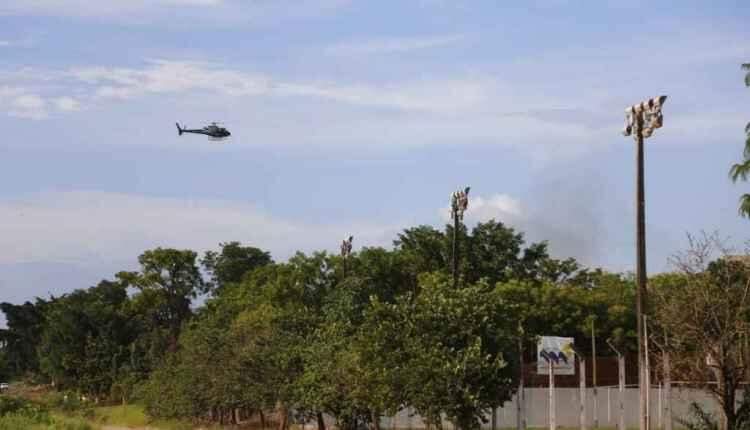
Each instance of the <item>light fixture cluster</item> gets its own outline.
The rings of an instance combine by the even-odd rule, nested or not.
[[[471,187],[467,187],[463,190],[459,190],[452,193],[451,198],[451,214],[454,219],[457,217],[459,221],[463,221],[463,216],[465,211],[468,207],[468,195]]]
[[[667,97],[668,96],[662,95],[631,106],[626,109],[626,121],[623,133],[626,137],[635,133],[637,138],[639,134],[644,138],[650,137],[655,129],[662,127],[663,123],[662,107]]]
[[[342,241],[341,248],[341,256],[345,258],[349,257],[351,253],[352,249],[353,236],[349,236],[349,238],[347,239]]]

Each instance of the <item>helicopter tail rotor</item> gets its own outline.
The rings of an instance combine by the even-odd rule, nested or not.
[[[176,124],[178,131],[178,135],[182,135],[183,131],[184,130],[180,127],[179,123],[176,123]]]

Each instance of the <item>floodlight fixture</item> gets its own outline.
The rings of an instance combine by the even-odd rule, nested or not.
[[[466,186],[464,190],[458,190],[452,193],[451,198],[451,214],[452,218],[462,221],[464,213],[468,207],[468,195],[471,188]]]
[[[342,241],[341,247],[340,248],[341,252],[341,256],[344,258],[348,258],[350,256],[352,249],[353,236],[349,236],[349,238]]]
[[[666,95],[662,95],[625,108],[626,116],[625,126],[623,132],[626,137],[636,133],[636,139],[640,136],[647,138],[651,136],[654,130],[663,127],[663,120],[662,107],[668,97]]]

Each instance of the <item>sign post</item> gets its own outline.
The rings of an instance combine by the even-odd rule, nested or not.
[[[575,363],[573,347],[573,338],[557,337],[551,337],[545,336],[540,338],[538,345],[537,368],[537,374],[549,374],[549,430],[556,430],[555,384],[554,378],[555,374],[570,375],[575,375]]]

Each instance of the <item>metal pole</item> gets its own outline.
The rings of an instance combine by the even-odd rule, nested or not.
[[[670,357],[667,351],[663,351],[663,355],[664,379],[665,400],[664,405],[664,414],[666,415],[666,419],[665,430],[672,430],[671,398],[671,368]]]
[[[658,391],[658,426],[660,429],[663,428],[662,404],[662,384],[663,383],[659,382]]]
[[[459,222],[458,215],[456,212],[454,215],[453,242],[452,268],[453,276],[453,285],[454,289],[458,287],[458,234]]]
[[[556,430],[555,411],[556,413],[555,402],[555,393],[554,368],[552,360],[548,360],[549,370],[549,430]]]
[[[611,425],[611,388],[607,386],[607,423]]]
[[[625,360],[624,355],[618,354],[618,362],[619,404],[619,421],[618,430],[626,430],[625,423],[625,410],[624,406],[625,388]]]
[[[639,430],[648,430],[648,417],[647,392],[650,387],[646,387],[647,371],[644,367],[646,358],[644,354],[644,336],[642,316],[644,311],[647,307],[647,285],[645,227],[644,154],[643,141],[645,137],[650,137],[655,129],[662,127],[663,123],[662,107],[667,98],[665,94],[626,108],[626,126],[622,133],[626,136],[634,135],[637,146],[636,162],[637,166],[636,179],[636,266],[636,307],[638,347],[639,389]]]
[[[580,410],[579,425],[581,430],[586,430],[587,426],[586,425],[586,385],[585,381],[586,377],[585,370],[585,360],[581,354],[577,354],[579,357],[579,374],[580,396]]]
[[[651,389],[650,376],[650,366],[648,349],[649,343],[648,338],[647,315],[643,315],[644,341],[644,352],[645,364],[644,368],[645,372],[646,398],[646,421],[647,429],[650,429],[650,393]]]
[[[646,394],[644,343],[642,317],[646,302],[646,256],[645,233],[645,197],[644,174],[643,121],[642,115],[636,115],[635,119],[636,123],[637,162],[636,195],[636,249],[637,253],[636,270],[637,285],[636,298],[636,303],[638,342],[639,392],[639,430],[648,430]]]
[[[524,387],[524,356],[522,328],[519,324],[519,373],[520,371],[518,392],[516,397],[517,409],[517,430],[526,430]]]
[[[597,393],[597,364],[596,347],[595,324],[595,318],[592,318],[592,374],[593,396],[593,414],[594,428],[599,428],[598,416]]]

